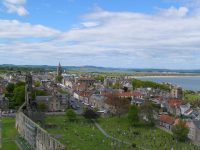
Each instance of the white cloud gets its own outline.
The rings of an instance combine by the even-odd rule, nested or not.
[[[81,24],[85,27],[95,27],[99,25],[99,23],[95,22],[84,22]]]
[[[95,65],[102,66],[125,67],[139,68],[143,67],[148,68],[180,68],[185,69],[196,68],[200,68],[200,42],[200,15],[186,15],[189,13],[187,7],[176,8],[172,7],[162,11],[166,12],[161,16],[160,12],[152,15],[148,15],[143,13],[127,12],[112,12],[103,10],[99,10],[85,15],[82,23],[80,23],[79,28],[63,32],[40,25],[33,25],[17,21],[1,20],[0,23],[0,38],[14,38],[12,42],[6,41],[2,45],[0,41],[0,54],[3,53],[5,57],[13,57],[13,61],[26,64],[57,64],[58,61],[64,62],[64,65]],[[36,40],[27,42],[25,41],[30,38],[36,38]],[[50,41],[43,39],[45,38],[50,38]],[[5,63],[1,59],[0,63]],[[21,39],[26,37],[26,40]],[[12,53],[13,56],[8,55]],[[8,28],[11,30],[6,30]]]
[[[161,9],[160,14],[167,17],[185,17],[189,11],[187,7],[182,7],[178,8],[178,9],[174,7],[170,7],[169,9]]]
[[[3,0],[3,3],[6,8],[7,8],[7,12],[10,13],[16,13],[20,16],[25,16],[29,14],[29,13],[24,6],[26,2],[26,0]]]
[[[49,37],[53,37],[57,36],[60,32],[60,31],[53,29],[40,25],[32,25],[28,23],[23,23],[16,20],[0,20],[0,38],[17,38],[15,39],[24,38],[34,38]]]

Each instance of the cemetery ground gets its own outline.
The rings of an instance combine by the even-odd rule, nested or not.
[[[2,133],[2,146],[1,150],[19,150],[19,149],[15,142],[16,138],[17,132],[15,128],[15,118],[5,117],[7,118],[3,118],[1,119],[2,121],[1,129]]]
[[[179,149],[184,150],[192,150],[199,149],[189,142],[187,143],[178,142],[169,134],[155,127],[143,126],[131,127],[126,116],[119,117],[102,118],[98,118],[97,122],[109,135],[118,139],[124,142],[131,143],[129,144],[125,144],[109,138],[106,138],[97,128],[93,122],[90,122],[83,117],[79,115],[77,121],[74,122],[66,121],[66,116],[52,116],[46,118],[46,123],[48,126],[47,131],[56,138],[62,143],[65,144],[68,149],[73,150],[109,150],[114,149],[119,150],[117,149],[124,150],[138,149],[159,150],[171,150],[173,147],[173,150]],[[135,144],[137,148],[131,147]]]

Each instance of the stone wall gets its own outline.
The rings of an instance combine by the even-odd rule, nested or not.
[[[16,127],[19,134],[31,145],[34,150],[66,150],[66,149],[59,141],[49,135],[47,131],[42,128],[36,123],[34,122],[22,112],[19,111],[16,116]]]

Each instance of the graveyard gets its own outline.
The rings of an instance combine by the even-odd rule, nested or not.
[[[164,150],[173,149],[190,150],[199,149],[190,142],[179,142],[173,139],[172,135],[155,127],[143,126],[132,127],[129,124],[126,116],[119,117],[99,118],[96,122],[104,129],[106,133],[115,138],[115,140],[111,138],[107,137],[103,134],[98,129],[93,122],[87,120],[79,115],[77,121],[71,122],[66,120],[66,116],[52,116],[46,118],[46,123],[48,127],[46,128],[50,134],[56,138],[61,142],[66,145],[67,148],[73,150],[102,150],[119,149],[128,150],[133,149],[158,150],[156,149]]]

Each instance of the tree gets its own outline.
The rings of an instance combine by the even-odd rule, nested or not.
[[[47,107],[45,103],[43,102],[39,103],[38,104],[38,109],[43,112],[46,111]]]
[[[112,109],[113,113],[114,113],[120,117],[122,115],[120,114],[127,113],[128,111],[128,109],[130,104],[130,100],[126,98],[121,98],[116,95],[117,94],[112,93],[112,94],[107,95],[107,98],[105,102],[106,103],[111,106],[113,110]]]
[[[7,92],[9,93],[13,93],[15,86],[15,84],[13,83],[8,83],[8,85],[6,87]]]
[[[99,116],[94,110],[90,109],[86,109],[83,115],[86,119],[97,119]]]
[[[35,81],[34,84],[35,87],[40,87],[41,85],[42,84],[38,81]]]
[[[56,81],[60,83],[62,82],[63,77],[61,76],[56,76]]]
[[[75,121],[77,116],[76,115],[76,114],[73,109],[69,109],[66,111],[66,115],[69,121]]]
[[[139,121],[139,114],[138,116],[139,111],[137,106],[135,105],[131,105],[129,108],[128,115],[128,119],[131,125],[137,125],[137,124]]]
[[[14,100],[15,106],[19,106],[22,105],[25,100],[25,86],[19,86],[15,88],[13,94],[14,94],[13,98]]]
[[[17,87],[21,86],[25,86],[25,82],[20,81],[18,82],[17,82],[15,86]]]
[[[141,118],[143,120],[148,124],[152,126],[154,125],[153,108],[152,104],[148,102],[145,103],[145,104],[140,107],[139,115]]]
[[[184,141],[186,139],[189,132],[189,128],[187,127],[186,122],[180,119],[177,124],[172,127],[173,136],[178,140],[180,141]]]

